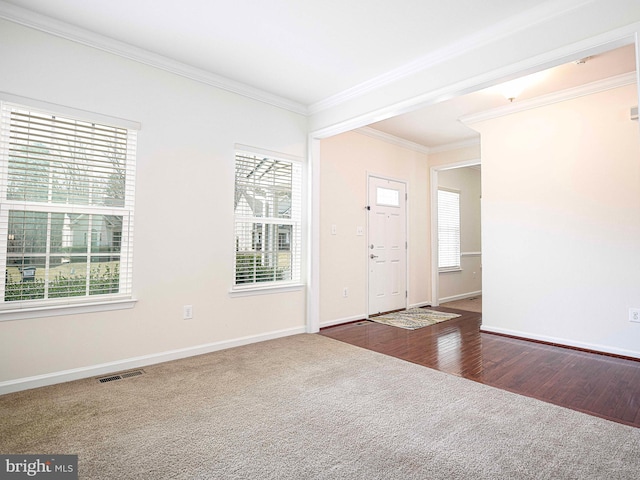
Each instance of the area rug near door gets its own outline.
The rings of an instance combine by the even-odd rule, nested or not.
[[[390,313],[378,316],[370,317],[370,320],[375,322],[398,327],[406,329],[413,330],[432,325],[462,316],[457,314],[442,312],[420,308],[411,309]]]

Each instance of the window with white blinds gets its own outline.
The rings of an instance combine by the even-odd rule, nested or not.
[[[438,265],[440,270],[454,270],[460,268],[460,192],[443,189],[439,189],[438,192]]]
[[[8,102],[2,102],[0,129],[0,266],[5,272],[0,293],[0,310],[75,303],[87,303],[131,297],[132,285],[133,218],[136,131],[129,128],[92,122]]]
[[[234,201],[235,221],[235,289],[242,288],[299,282],[301,277],[301,197],[302,165],[296,161],[238,151],[235,158],[235,197]]]

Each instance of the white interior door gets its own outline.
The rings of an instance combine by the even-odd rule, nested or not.
[[[368,311],[369,315],[406,308],[407,296],[407,281],[406,277],[407,261],[406,218],[406,183],[370,176],[368,182],[369,207],[368,230],[368,255],[369,269],[368,282],[369,294]]]

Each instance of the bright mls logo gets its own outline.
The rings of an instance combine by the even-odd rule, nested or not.
[[[51,480],[78,480],[78,455],[0,455],[0,480],[19,479],[39,479],[39,478]]]

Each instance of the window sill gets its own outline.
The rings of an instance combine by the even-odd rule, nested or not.
[[[137,300],[128,298],[107,301],[85,302],[83,303],[36,306],[12,309],[0,310],[0,321],[20,320],[25,319],[90,313],[108,311],[127,309],[133,308]]]
[[[457,268],[453,268],[439,269],[439,273],[450,273],[461,272],[463,271],[462,268],[458,267]]]
[[[299,291],[305,288],[305,284],[283,284],[285,285],[256,286],[245,287],[239,288],[235,288],[229,291],[230,297],[239,297],[270,294],[291,292],[295,291]]]

